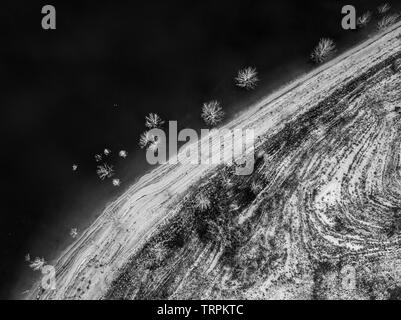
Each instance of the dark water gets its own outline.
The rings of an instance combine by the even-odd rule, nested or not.
[[[111,1],[107,3],[83,2],[79,5],[53,2],[57,12],[57,31],[43,31],[40,26],[42,1],[31,1],[27,4],[2,4],[1,19],[3,24],[0,69],[2,80],[0,100],[1,104],[1,132],[3,140],[3,207],[0,218],[0,297],[6,297],[17,282],[19,290],[29,287],[36,275],[28,269],[24,261],[25,253],[30,252],[32,256],[44,256],[49,262],[71,240],[68,234],[71,227],[82,229],[100,212],[102,207],[148,169],[143,152],[138,148],[138,137],[144,130],[144,116],[150,112],[158,112],[165,120],[178,120],[180,128],[201,126],[200,111],[202,103],[211,99],[220,99],[229,116],[295,76],[312,68],[308,60],[310,51],[322,36],[333,38],[342,50],[363,37],[361,32],[341,30],[341,8],[347,1],[250,1],[243,1],[158,1],[145,1],[141,4]],[[122,185],[119,189],[113,187],[110,180],[103,182],[96,177],[94,155],[107,147],[114,151],[109,162],[114,164]],[[257,67],[262,80],[258,89],[253,94],[236,88],[232,80],[238,69],[248,65]],[[359,11],[375,8],[381,1],[354,0],[353,4]],[[128,160],[121,160],[115,155],[121,148],[129,152]],[[80,165],[77,172],[70,170],[73,163]]]

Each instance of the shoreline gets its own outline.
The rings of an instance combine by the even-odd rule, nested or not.
[[[351,56],[356,55],[380,39],[384,38],[395,30],[400,27],[401,23],[398,23],[384,33],[376,35],[372,38],[368,39],[343,53],[323,65],[283,86],[267,96],[262,98],[249,107],[241,111],[236,118],[232,119],[224,126],[229,128],[239,123],[251,124],[251,119],[257,117],[265,109],[264,115],[266,116],[267,109],[284,97],[288,94],[304,85],[309,81]],[[141,192],[143,187],[151,189],[153,179],[157,184],[162,178],[164,173],[169,174],[175,168],[160,168],[164,166],[159,166],[156,168],[151,169],[141,177],[119,196],[115,199],[108,202],[102,214],[94,220],[77,241],[66,248],[59,256],[58,263],[61,273],[67,271],[61,266],[70,259],[79,259],[78,254],[75,255],[73,251],[80,251],[79,244],[86,246],[90,245],[83,238],[91,236],[91,229],[96,232],[96,226],[103,227],[109,211],[121,210],[135,193],[144,194],[143,196],[138,198],[146,197],[146,193]],[[141,242],[144,242],[149,232],[142,231],[142,237],[138,236],[138,240],[130,243],[138,248]],[[155,225],[151,225],[147,231],[156,229],[161,222],[160,221]],[[126,257],[133,253],[130,250],[123,255]],[[77,265],[78,270],[85,261],[85,256],[83,261]],[[92,295],[88,295],[87,298],[97,298],[95,293]],[[112,274],[111,270],[104,270],[104,274]],[[90,250],[85,252],[81,252],[81,255],[90,254]],[[71,275],[64,278],[74,281]],[[203,171],[199,169],[198,176],[202,176]],[[172,214],[168,213],[162,220],[167,218]],[[188,183],[198,179],[189,179]],[[136,204],[134,200],[133,207]],[[159,200],[163,200],[162,196]],[[214,169],[210,168],[207,171]],[[109,276],[102,276],[105,278]]]

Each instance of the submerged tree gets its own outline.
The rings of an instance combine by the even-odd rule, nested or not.
[[[121,182],[120,183],[120,179],[113,179],[112,182],[113,186],[117,186],[116,187],[120,186]]]
[[[357,23],[358,27],[362,28],[366,26],[371,20],[372,14],[370,11],[367,11],[358,18]]]
[[[330,39],[326,38],[322,38],[311,54],[311,58],[314,62],[319,63],[321,63],[325,61],[335,52],[336,48],[334,41]]]
[[[72,228],[70,231],[70,236],[74,239],[77,237],[78,233],[77,228]]]
[[[126,158],[128,154],[127,151],[123,150],[119,151],[119,156],[122,158]]]
[[[221,107],[219,102],[215,100],[203,104],[201,117],[207,125],[213,126],[221,122],[224,116],[224,112]]]
[[[151,142],[152,143],[154,140],[154,136],[152,135],[147,131],[143,133],[142,133],[140,137],[139,144],[141,148],[147,148]]]
[[[109,165],[106,163],[102,164],[104,165],[97,166],[97,173],[100,179],[103,180],[106,178],[109,178],[113,176],[114,174],[113,166]]]
[[[251,67],[246,67],[248,68],[241,69],[238,73],[237,77],[235,78],[237,87],[240,87],[248,89],[253,89],[256,87],[257,83],[259,80],[257,76],[257,72],[255,68]]]
[[[382,18],[377,24],[377,28],[378,30],[382,30],[386,29],[395,23],[396,23],[400,16],[398,15],[400,14],[393,14],[391,15],[387,15]]]
[[[164,124],[164,122],[160,117],[160,116],[155,113],[150,113],[149,115],[145,117],[146,123],[145,121],[145,126],[150,129],[157,128]]]
[[[160,145],[160,140],[155,138],[153,138],[153,140],[148,144],[147,149],[153,152],[155,152],[159,149]]]
[[[34,261],[30,263],[29,267],[35,271],[41,270],[44,266],[46,263],[45,259],[43,258],[36,257]]]
[[[390,9],[391,7],[388,3],[384,3],[384,4],[378,6],[377,9],[377,10],[379,14],[383,14],[387,13]]]

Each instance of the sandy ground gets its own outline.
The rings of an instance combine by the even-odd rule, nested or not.
[[[99,299],[103,297],[111,282],[131,256],[138,250],[163,222],[172,217],[179,209],[181,196],[202,177],[215,168],[215,166],[195,165],[188,163],[181,163],[177,165],[162,165],[143,177],[115,201],[107,206],[104,211],[88,229],[69,247],[61,255],[55,264],[56,269],[57,289],[53,291],[44,291],[40,289],[40,282],[36,283],[28,296],[29,299]],[[271,135],[279,131],[287,120],[296,118],[320,101],[334,92],[338,85],[359,76],[374,65],[401,50],[401,40],[396,38],[401,32],[400,23],[385,33],[375,37],[350,50],[345,53],[258,102],[226,125],[225,128],[253,128],[256,136],[266,134]],[[326,219],[323,215],[315,217],[323,220]],[[212,143],[218,143],[217,139]]]

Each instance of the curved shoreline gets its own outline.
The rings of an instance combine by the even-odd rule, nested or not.
[[[82,284],[90,280],[91,286],[78,298],[85,299],[97,299],[101,298],[118,271],[152,234],[162,222],[175,214],[176,210],[170,211],[171,207],[177,204],[178,197],[214,167],[195,166],[188,164],[162,165],[141,178],[114,202],[108,205],[104,211],[82,235],[77,241],[67,248],[57,261],[56,268],[58,289],[54,292],[46,292],[41,296],[38,283],[28,298],[35,299],[39,293],[39,299],[63,299],[76,298],[77,292],[81,290]],[[390,43],[399,32],[399,23],[384,34],[377,35],[341,55],[258,102],[243,112],[224,127],[254,127],[256,135],[276,132],[285,120],[299,115],[312,106],[311,101],[319,101],[319,95],[325,96],[334,90],[338,83],[357,76],[372,66],[372,61],[385,59],[400,47]],[[170,194],[176,194],[175,198],[170,198]],[[380,50],[381,44],[385,48]]]

